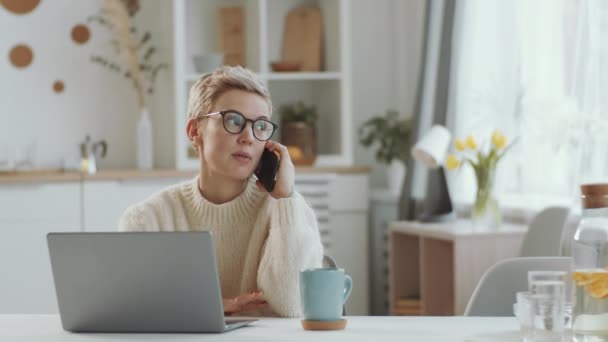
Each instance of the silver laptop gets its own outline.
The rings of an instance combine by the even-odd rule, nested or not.
[[[68,331],[79,332],[117,332],[140,333],[146,332],[201,333],[219,333],[245,325],[256,319],[224,318],[223,308],[212,235],[208,232],[173,232],[137,233],[109,232],[105,233],[48,233],[47,240],[60,314],[63,328]]]

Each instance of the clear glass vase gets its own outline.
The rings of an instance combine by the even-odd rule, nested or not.
[[[477,188],[475,201],[471,210],[471,219],[473,227],[477,229],[491,230],[496,229],[500,226],[502,219],[501,212],[497,201],[494,196],[493,191],[495,172],[495,167],[489,167],[476,170],[476,176]]]

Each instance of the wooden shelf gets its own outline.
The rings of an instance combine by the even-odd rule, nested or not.
[[[339,72],[272,72],[270,73],[258,74],[262,79],[271,80],[286,80],[290,81],[307,80],[339,80],[342,78],[342,74]],[[201,78],[203,74],[194,73],[196,74],[190,74],[185,78],[189,82],[194,82]]]
[[[6,171],[0,172],[0,184],[25,183],[38,183],[71,182],[80,181],[81,177],[80,173],[76,171],[65,171],[62,169],[34,169],[32,170]]]
[[[419,296],[411,296],[407,297],[401,297],[395,300],[392,308],[391,309],[391,315],[421,315],[422,311],[421,308],[422,302]]]
[[[340,72],[275,72],[260,76],[269,80],[291,80],[295,81],[300,80],[340,80],[342,76]]]
[[[129,169],[102,170],[95,174],[90,174],[82,173],[76,170],[69,170],[55,169],[51,170],[41,169],[34,169],[32,170],[0,173],[0,184],[39,183],[69,182],[92,181],[101,181],[112,180],[121,181],[141,179],[176,178],[185,178],[194,177],[197,173],[194,171],[190,171],[170,169],[157,169],[145,171]]]
[[[197,170],[156,169],[147,171],[123,169],[107,170],[103,170],[91,175],[72,170],[52,169],[42,169],[37,170],[6,172],[0,172],[0,184],[37,183],[69,182],[90,181],[101,181],[114,180],[121,181],[141,179],[166,178],[188,178],[197,176]],[[296,166],[296,175],[337,173],[338,174],[363,174],[371,172],[371,168],[366,166],[338,167],[326,167]]]

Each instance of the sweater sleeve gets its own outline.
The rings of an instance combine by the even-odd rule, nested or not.
[[[134,232],[157,231],[161,230],[154,214],[153,210],[144,204],[140,203],[141,204],[134,204],[127,208],[120,218],[118,223],[119,231],[126,232]]]
[[[291,197],[277,200],[271,211],[269,234],[265,242],[258,271],[257,280],[259,287],[264,291],[264,295],[273,311],[283,317],[298,317],[302,315],[300,302],[299,283],[299,273],[301,269],[316,267],[321,267],[323,255],[323,247],[321,241],[316,218],[313,211],[298,193],[294,193]]]

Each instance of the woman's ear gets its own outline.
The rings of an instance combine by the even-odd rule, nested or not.
[[[187,123],[186,128],[186,133],[193,147],[197,150],[198,150],[202,149],[202,137],[201,130],[199,130],[198,119],[194,118],[190,118]]]

